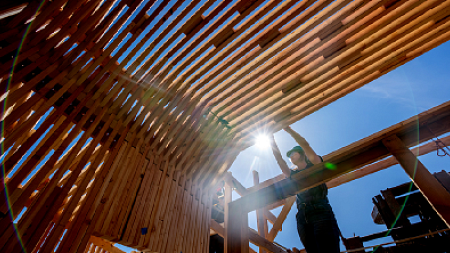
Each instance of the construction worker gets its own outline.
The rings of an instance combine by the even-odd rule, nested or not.
[[[328,191],[326,184],[322,184],[297,194],[296,202],[298,211],[296,216],[298,233],[307,253],[336,253],[340,252],[339,241],[339,228],[333,212],[327,197]],[[322,158],[316,154],[307,141],[299,134],[289,127],[283,129],[292,136],[299,145],[292,148],[286,153],[290,160],[296,167],[290,171],[290,176],[301,171],[323,162]]]

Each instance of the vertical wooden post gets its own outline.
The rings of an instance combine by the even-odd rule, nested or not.
[[[235,202],[228,204],[228,216],[225,223],[226,233],[226,238],[225,242],[226,248],[226,253],[249,253],[248,214],[248,213],[244,211],[240,205]]]
[[[267,220],[264,218],[263,213],[264,208],[256,210],[257,222],[258,233],[261,237],[266,238],[265,229],[266,226],[267,228]],[[259,175],[257,171],[254,170],[252,171],[253,175],[253,181],[256,188],[259,183]],[[260,246],[259,251],[261,253],[265,253],[266,251],[261,247]]]
[[[225,227],[224,225],[225,230],[224,243],[224,252],[229,252],[228,249],[228,242],[227,244],[228,239],[227,232],[229,220],[229,214],[230,216],[229,207],[229,203],[233,202],[232,201],[232,186],[229,182],[225,181],[224,188],[224,221]],[[226,172],[231,176],[232,173],[230,172]]]
[[[404,169],[411,179],[440,217],[441,217],[448,227],[450,227],[450,194],[416,157],[404,144],[396,135],[383,139],[383,143],[398,161],[399,163]]]

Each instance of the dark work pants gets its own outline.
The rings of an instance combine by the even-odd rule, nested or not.
[[[339,229],[334,214],[327,200],[322,202],[310,203],[306,204],[302,202],[298,207],[298,212],[296,216],[297,220],[297,229],[301,240],[307,253],[340,253],[339,236]]]

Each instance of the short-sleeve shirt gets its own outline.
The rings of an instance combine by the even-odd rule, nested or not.
[[[304,191],[297,194],[296,203],[297,201],[297,206],[298,206],[304,203],[309,203],[327,200],[328,189],[325,183],[322,184]],[[304,168],[307,169],[311,167],[315,165],[314,164],[307,160],[307,166]],[[299,172],[298,170],[291,170],[291,176]],[[319,156],[321,159],[323,162],[323,158]]]

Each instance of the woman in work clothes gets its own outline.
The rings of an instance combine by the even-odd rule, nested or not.
[[[340,252],[339,241],[339,230],[335,216],[329,203],[327,195],[328,191],[326,184],[322,184],[297,194],[296,201],[298,211],[296,216],[298,233],[307,253],[336,253]],[[287,154],[290,160],[296,167],[290,171],[290,176],[301,171],[323,162],[322,158],[316,154],[307,141],[299,134],[289,127],[283,129],[292,136],[299,145],[288,151]]]

